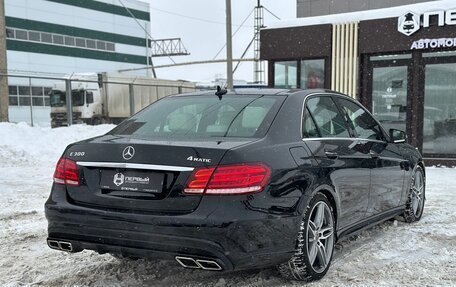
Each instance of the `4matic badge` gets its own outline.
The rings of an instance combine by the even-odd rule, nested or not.
[[[187,159],[188,161],[199,162],[207,163],[211,163],[211,159],[203,158],[199,158],[191,156],[190,155]]]

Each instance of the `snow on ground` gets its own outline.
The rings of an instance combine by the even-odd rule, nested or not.
[[[148,262],[144,260],[134,261],[120,261],[108,255],[99,255],[90,251],[70,254],[49,249],[46,244],[46,221],[44,217],[43,206],[50,190],[54,166],[67,144],[104,133],[114,126],[73,126],[69,128],[32,128],[25,124],[0,124],[0,255],[0,286],[40,285],[45,286],[91,285],[101,286],[299,286],[304,284],[297,282],[287,282],[280,278],[274,268],[268,269],[226,273],[199,271],[182,269],[173,261]],[[401,221],[389,221],[361,233],[338,244],[332,266],[325,278],[308,286],[456,286],[456,169],[444,168],[427,168],[427,202],[422,220],[414,224],[407,224]]]

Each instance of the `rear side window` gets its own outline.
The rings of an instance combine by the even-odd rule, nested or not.
[[[342,137],[346,138],[350,137],[345,121],[331,97],[328,96],[312,97],[307,101],[306,108],[311,117],[306,118],[303,127],[303,133],[309,137],[314,137],[317,129],[321,137]],[[312,118],[314,121],[313,125],[311,122]],[[315,125],[316,130],[313,129]]]
[[[369,113],[365,110],[359,105],[351,101],[343,99],[338,98],[337,100],[342,108],[349,118],[357,135],[358,138],[366,139],[381,140],[385,140],[382,132],[380,126]]]
[[[117,135],[131,135],[143,137],[158,137],[163,136],[168,138],[177,137],[263,137],[269,127],[283,100],[282,97],[250,95],[237,95],[235,96],[225,96],[220,100],[215,96],[185,96],[169,97],[158,101],[115,128],[111,133]]]

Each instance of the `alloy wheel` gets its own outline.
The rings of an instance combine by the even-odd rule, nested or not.
[[[415,177],[411,188],[411,203],[414,215],[418,218],[421,213],[423,208],[424,202],[424,178],[422,173],[418,171],[418,172],[415,173]]]
[[[324,201],[319,201],[313,208],[308,219],[307,238],[307,253],[310,264],[315,272],[320,273],[324,271],[330,262],[334,244],[334,222],[332,213],[328,205]]]

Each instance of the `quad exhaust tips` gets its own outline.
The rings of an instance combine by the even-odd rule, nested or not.
[[[211,260],[193,259],[194,258],[177,256],[175,258],[178,263],[182,266],[186,268],[196,269],[200,269],[212,271],[221,271],[222,267],[215,261]]]
[[[73,248],[72,243],[64,241],[51,240],[47,240],[47,243],[50,248],[54,249],[68,252],[72,252],[74,251]]]

